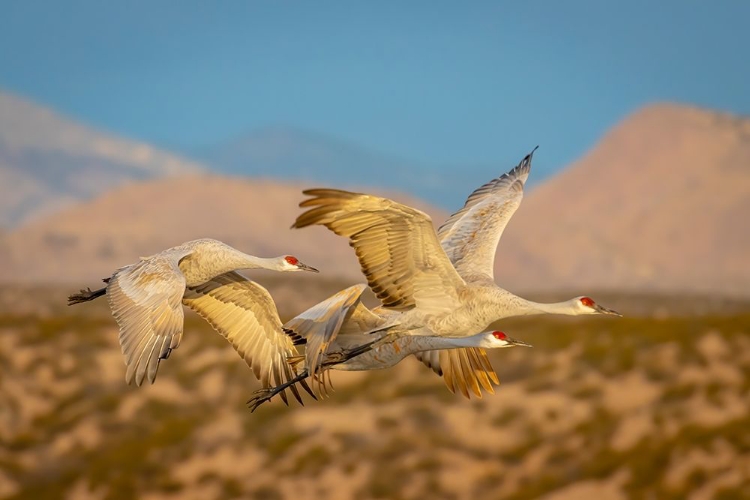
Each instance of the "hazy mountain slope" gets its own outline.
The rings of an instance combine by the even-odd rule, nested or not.
[[[0,226],[11,226],[35,216],[51,212],[76,200],[85,199],[127,181],[202,171],[202,165],[156,149],[145,144],[116,137],[77,123],[48,109],[13,95],[0,92]]]
[[[187,240],[203,237],[217,238],[250,253],[262,256],[292,254],[330,276],[342,275],[361,281],[362,277],[353,252],[345,241],[320,227],[293,231],[288,229],[300,210],[296,207],[304,197],[301,192],[303,185],[215,176],[187,176],[133,184],[116,189],[89,202],[82,203],[21,227],[0,240],[0,259],[10,265],[0,267],[0,281],[31,282],[89,282],[109,275],[119,266],[136,261],[139,256],[149,255]],[[445,214],[416,200],[396,195],[396,198],[432,213],[437,222],[445,218]]]
[[[463,191],[472,189],[465,178],[466,166],[462,168],[440,168],[379,153],[351,142],[300,128],[275,126],[263,128],[206,149],[196,152],[196,156],[216,170],[234,175],[259,176],[337,186],[357,184],[407,192],[440,206],[456,205],[463,202]],[[455,189],[458,184],[467,189]],[[483,169],[473,165],[472,170]]]
[[[499,248],[497,266],[498,280],[518,289],[571,288],[650,289],[676,291],[711,291],[749,294],[750,284],[750,119],[685,106],[662,104],[647,107],[628,117],[604,136],[600,143],[579,161],[529,193],[507,229]]]

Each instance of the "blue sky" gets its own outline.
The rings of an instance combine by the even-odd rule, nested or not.
[[[612,125],[641,105],[662,100],[685,102],[750,115],[750,43],[747,32],[750,2],[679,0],[650,1],[378,2],[277,1],[253,2],[158,1],[112,2],[91,1],[45,2],[11,0],[0,5],[0,88],[29,97],[93,125],[168,148],[188,151],[221,142],[269,125],[293,125],[345,139],[383,153],[436,166],[504,163],[508,168],[536,144],[541,146],[536,162],[541,178],[580,156]]]

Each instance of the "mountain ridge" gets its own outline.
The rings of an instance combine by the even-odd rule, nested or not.
[[[79,123],[75,120],[21,97],[0,91],[0,193],[0,226],[13,227],[24,221],[50,213],[75,202],[91,198],[113,187],[127,182],[159,177],[201,172],[206,168],[198,163],[134,140],[124,139]]]
[[[742,216],[750,212],[750,119],[691,106],[663,103],[639,109],[608,131],[596,145],[579,160],[536,187],[526,198],[506,230],[497,253],[510,261],[528,263],[523,268],[502,266],[500,259],[496,267],[498,276],[511,286],[519,288],[534,288],[554,276],[557,287],[590,286],[611,289],[718,292],[745,295],[750,293],[750,266],[744,256],[750,245],[750,224]],[[536,240],[546,239],[541,246]]]

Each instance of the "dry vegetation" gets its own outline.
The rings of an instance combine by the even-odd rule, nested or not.
[[[503,383],[494,394],[472,402],[450,394],[439,379],[416,362],[408,359],[394,370],[364,374],[336,373],[334,379],[336,391],[329,400],[288,408],[276,401],[250,415],[243,403],[257,386],[249,371],[227,344],[195,316],[189,315],[184,343],[161,367],[156,385],[141,388],[127,387],[114,324],[102,303],[67,309],[58,305],[66,291],[4,291],[0,298],[0,497],[16,499],[223,498],[293,499],[324,498],[473,499],[731,499],[750,498],[750,313],[736,310],[688,318],[660,314],[621,318],[523,319],[508,321],[506,331],[535,345],[534,349],[508,349],[491,355]],[[294,304],[321,299],[328,290],[285,290],[279,284],[275,290]]]

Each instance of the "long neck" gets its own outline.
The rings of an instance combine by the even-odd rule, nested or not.
[[[438,350],[465,347],[478,347],[477,338],[481,335],[475,335],[467,337],[459,337],[427,336],[420,336],[410,336],[408,340],[409,352],[416,352],[428,350]]]
[[[443,338],[446,344],[445,349],[459,347],[457,348],[466,347],[478,347],[482,345],[478,341],[482,334],[465,337],[457,338]]]
[[[250,255],[237,251],[236,252],[234,256],[233,255],[228,263],[228,265],[236,266],[232,269],[259,269],[278,270],[278,260],[274,258],[263,258]]]
[[[569,301],[565,301],[552,303],[541,303],[519,298],[519,303],[521,306],[519,315],[555,314],[566,315],[575,315],[576,313]]]
[[[496,301],[497,308],[505,313],[503,317],[526,315],[552,314],[571,315],[575,315],[576,311],[572,306],[570,300],[566,301],[551,303],[541,303],[528,300],[501,289],[493,290],[493,300]]]
[[[217,276],[234,270],[251,269],[265,269],[278,270],[277,259],[260,258],[246,254],[226,245],[198,249],[180,262],[180,268],[185,276],[189,287],[203,283]]]
[[[226,245],[224,248],[217,249],[216,255],[211,259],[212,265],[219,274],[233,270],[250,269],[261,269],[278,270],[278,260],[271,258],[263,258],[254,256],[247,254]]]

